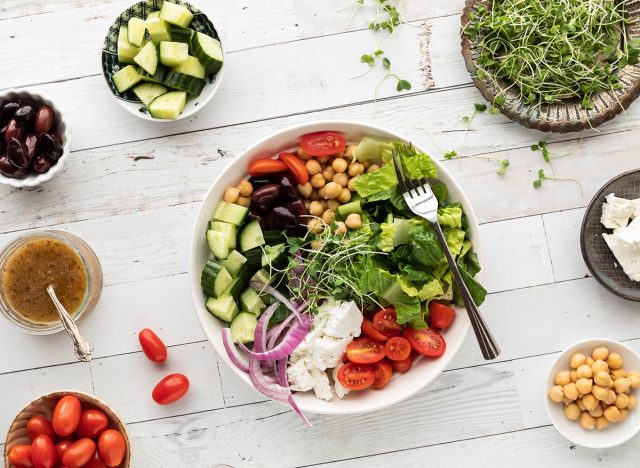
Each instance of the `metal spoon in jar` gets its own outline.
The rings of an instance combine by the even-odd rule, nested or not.
[[[88,362],[92,360],[92,352],[94,351],[94,347],[92,343],[80,335],[79,330],[76,324],[57,297],[53,285],[47,286],[47,291],[53,302],[60,316],[63,326],[73,341],[75,354],[79,361]]]

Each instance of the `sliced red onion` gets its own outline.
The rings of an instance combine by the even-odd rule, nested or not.
[[[260,361],[250,356],[249,361],[249,377],[256,390],[268,397],[277,401],[283,402],[288,401],[289,397],[291,394],[289,389],[278,384],[274,379],[269,377],[264,374],[261,368]]]
[[[235,366],[242,371],[247,373],[249,372],[249,368],[243,360],[238,352],[237,348],[234,346],[231,335],[231,332],[229,328],[222,328],[222,338],[224,347],[230,359]]]
[[[263,290],[275,298],[283,304],[292,312],[297,316],[301,315],[298,311],[296,306],[287,298],[273,287],[264,283],[256,281],[249,283],[253,289],[258,289]]]
[[[305,423],[308,427],[312,428],[313,426],[300,409],[297,405],[294,399],[293,394],[289,394],[289,396],[287,400],[294,410]]]
[[[267,349],[270,349],[274,347],[278,339],[284,330],[289,327],[290,322],[297,317],[291,313],[285,320],[267,332],[267,338],[268,342],[267,345]]]
[[[256,352],[262,352],[266,351],[267,329],[270,319],[277,309],[279,303],[274,303],[267,308],[263,313],[258,321],[255,332],[254,337],[254,348]]]
[[[250,352],[250,356],[263,361],[271,361],[280,359],[289,356],[305,338],[309,331],[311,326],[311,318],[306,314],[300,316],[300,318],[296,323],[292,324],[280,342],[271,349],[263,352]]]
[[[279,360],[275,362],[276,370],[276,374],[277,380],[280,385],[289,389],[289,385],[287,375],[287,364],[288,358],[286,357]]]

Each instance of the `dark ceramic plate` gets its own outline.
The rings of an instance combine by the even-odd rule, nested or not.
[[[640,64],[626,66],[618,72],[622,87],[618,90],[601,92],[593,96],[594,108],[589,110],[583,108],[578,99],[569,99],[549,105],[537,106],[526,104],[520,100],[518,90],[509,87],[510,83],[504,80],[494,82],[488,78],[482,79],[476,77],[476,61],[478,54],[473,42],[462,33],[462,52],[467,70],[471,75],[475,85],[488,102],[493,103],[496,96],[501,93],[506,97],[506,104],[498,106],[502,113],[512,120],[530,128],[561,133],[579,131],[595,127],[611,119],[628,107],[640,93]],[[627,35],[629,39],[640,38],[640,2],[624,0],[627,4],[629,20]],[[466,0],[461,20],[463,30],[469,21],[469,15],[481,4],[488,5],[490,0]]]
[[[622,174],[607,182],[598,192],[591,201],[584,216],[580,236],[581,249],[584,260],[593,277],[604,287],[615,294],[626,299],[634,301],[640,301],[640,283],[629,279],[602,237],[602,233],[612,233],[611,229],[606,229],[601,223],[602,206],[608,194],[613,193],[618,197],[630,199],[640,198],[640,170],[634,170]]]

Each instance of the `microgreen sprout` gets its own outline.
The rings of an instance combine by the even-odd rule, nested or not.
[[[466,158],[475,159],[482,159],[500,164],[498,170],[496,171],[498,175],[505,175],[509,167],[510,163],[509,159],[503,159],[486,156],[465,156]],[[454,158],[458,157],[458,153],[453,150],[447,152],[443,155],[445,159],[450,160]]]
[[[568,181],[573,182],[577,184],[580,190],[581,196],[583,196],[583,189],[581,183],[577,179],[573,178],[567,178],[552,176],[547,176],[543,169],[538,169],[538,178],[533,181],[533,187],[537,189],[542,186],[543,181],[547,180],[560,181]]]

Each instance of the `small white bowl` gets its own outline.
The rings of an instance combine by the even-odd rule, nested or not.
[[[28,89],[11,89],[0,92],[0,106],[8,101],[19,98],[28,103],[41,104],[47,105],[53,109],[55,117],[55,130],[59,132],[63,141],[63,153],[55,165],[53,165],[45,174],[40,174],[30,173],[25,179],[18,179],[10,178],[0,174],[0,184],[5,184],[17,188],[32,187],[36,186],[53,178],[55,174],[61,171],[63,166],[68,158],[70,153],[71,141],[70,135],[62,111],[53,102],[53,101],[42,94]]]
[[[565,349],[551,367],[548,374],[544,391],[545,404],[548,416],[556,428],[561,434],[572,442],[583,447],[600,449],[613,447],[628,441],[640,431],[640,408],[629,412],[628,416],[624,421],[610,424],[607,428],[601,431],[594,429],[590,431],[584,429],[580,426],[579,421],[572,421],[566,418],[563,411],[564,405],[560,403],[555,403],[548,398],[548,391],[554,384],[554,378],[557,373],[563,370],[570,370],[570,356],[578,351],[590,357],[593,349],[600,346],[605,346],[612,352],[620,354],[624,362],[624,368],[628,371],[640,371],[640,357],[629,347],[619,342],[603,338],[597,338],[578,342]],[[632,390],[632,394],[636,394],[637,390]]]

